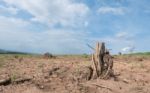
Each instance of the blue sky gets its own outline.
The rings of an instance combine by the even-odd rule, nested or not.
[[[0,0],[0,49],[13,50],[18,51],[38,53],[50,52],[56,54],[73,54],[90,53],[93,51],[87,47],[87,43],[94,46],[97,41],[102,42],[102,41],[106,43],[107,48],[112,49],[111,52],[113,53],[135,51],[135,52],[146,51],[150,51],[150,17],[150,2],[147,0]]]

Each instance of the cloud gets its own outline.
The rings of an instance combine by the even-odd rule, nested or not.
[[[99,4],[94,1],[87,2],[90,0],[84,2],[77,0],[18,0],[1,0],[0,7],[0,21],[1,19],[0,26],[0,48],[4,48],[6,49],[22,51],[43,53],[48,51],[54,53],[87,53],[89,49],[86,45],[86,42],[94,46],[96,41],[102,41],[106,42],[108,48],[111,48],[114,53],[119,52],[123,50],[129,50],[129,47],[136,46],[136,49],[143,50],[147,49],[148,51],[150,46],[143,46],[149,42],[149,25],[148,27],[149,22],[144,20],[149,20],[149,15],[144,13],[139,15],[141,13],[141,9],[144,12],[142,6],[144,7],[147,2],[141,5],[143,2],[139,1],[135,3],[135,0],[133,1],[122,2],[121,4],[111,3],[103,0],[104,4]],[[125,16],[121,16],[115,17],[117,15],[123,15],[126,14]],[[97,14],[99,15],[95,14],[95,9]],[[139,7],[137,6],[142,5]],[[147,35],[147,40],[146,38]]]
[[[17,8],[13,7],[7,7],[0,5],[0,12],[1,14],[5,14],[8,13],[13,15],[17,14],[18,10]]]
[[[49,51],[50,52],[57,54],[63,54],[63,53],[67,54],[76,53],[74,54],[82,53],[86,53],[88,48],[84,39],[87,35],[85,31],[83,31],[80,28],[88,26],[87,15],[90,10],[85,4],[81,3],[73,2],[69,0],[49,0],[45,1],[41,0],[2,0],[4,1],[6,5],[4,5],[0,4],[1,9],[0,12],[2,13],[0,16],[0,43],[1,47],[0,48],[4,49],[20,51],[28,52],[41,53]],[[32,15],[31,19],[28,19],[28,20],[10,15],[11,16],[6,16],[5,13],[10,12],[11,12],[15,15],[20,12],[20,10],[27,12]],[[50,26],[41,31],[32,31],[36,28],[38,29],[37,23],[39,23],[45,26],[45,25]],[[56,25],[60,24],[62,28],[57,28]],[[74,31],[74,27],[79,28],[78,31]],[[33,25],[36,25],[36,27],[33,27]]]
[[[132,52],[136,49],[135,48],[134,46],[130,46],[122,48],[122,51],[125,52]]]
[[[31,20],[33,21],[40,22],[46,24],[50,26],[53,26],[57,24],[62,24],[60,25],[67,27],[65,26],[76,27],[81,25],[84,26],[84,22],[89,11],[90,11],[88,7],[88,6],[84,5],[86,4],[73,2],[70,0],[45,0],[47,1],[39,0],[4,0],[8,5],[18,7],[16,8],[24,10],[30,13],[33,17]]]
[[[120,38],[124,38],[128,35],[127,32],[119,32],[121,33],[117,33],[116,36],[116,37]]]
[[[86,43],[84,40],[85,36],[86,38],[86,33],[83,31],[77,32],[65,29],[57,29],[53,28],[45,31],[41,31],[35,32],[37,31],[31,31],[27,29],[33,25],[28,22],[20,19],[15,18],[11,18],[5,17],[0,16],[0,20],[4,22],[0,22],[0,48],[8,50],[12,50],[28,52],[39,53],[50,52],[56,54],[72,54],[87,53],[88,47],[87,48]]]
[[[124,31],[116,33],[116,38],[118,38],[120,40],[126,40],[128,41],[133,40],[131,39],[135,36],[132,34],[134,33],[130,34],[127,32]]]
[[[22,30],[26,28],[27,28],[27,27],[30,23],[28,21],[24,21],[24,20],[11,17],[8,17],[0,16],[0,21],[1,19],[0,26],[0,31],[7,30],[7,31],[10,30],[16,30],[16,29],[21,31]],[[1,34],[3,34],[2,32]]]
[[[107,6],[103,7],[100,7],[97,12],[100,14],[108,14],[121,15],[125,14],[125,9],[122,7],[114,7]]]
[[[112,49],[111,52],[116,54],[117,53],[122,51],[127,53],[128,52],[134,51],[135,49],[134,45],[135,47],[137,44],[135,42],[135,38],[134,40],[135,33],[129,33],[129,31],[118,31],[120,32],[115,32],[114,35],[108,36],[110,35],[102,37],[101,38],[97,37],[98,38],[94,37],[90,38],[92,40],[90,41],[98,42],[96,41],[105,42],[108,49]]]

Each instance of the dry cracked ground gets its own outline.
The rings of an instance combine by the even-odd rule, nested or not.
[[[91,77],[92,71],[91,67],[90,67],[92,63],[90,57],[80,56],[59,56],[55,58],[47,59],[46,59],[41,56],[21,56],[17,57],[13,55],[0,55],[0,93],[150,93],[150,58],[148,57],[134,56],[115,56],[114,59],[114,70],[115,78],[113,78],[113,77],[108,80],[96,79],[92,79]]]

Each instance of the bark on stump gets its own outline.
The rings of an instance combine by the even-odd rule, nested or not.
[[[111,56],[109,54],[109,50],[108,52],[105,48],[105,43],[104,42],[100,43],[98,42],[96,45],[95,52],[96,53],[92,54],[92,59],[94,72],[93,73],[93,78],[98,78],[99,77],[105,79],[109,78],[113,73],[113,68],[112,70],[113,64],[113,60]]]

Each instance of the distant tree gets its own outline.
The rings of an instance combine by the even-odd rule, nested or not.
[[[44,58],[53,58],[54,57],[51,53],[47,52],[44,54]]]
[[[117,53],[120,55],[122,55],[122,53],[120,52]]]

